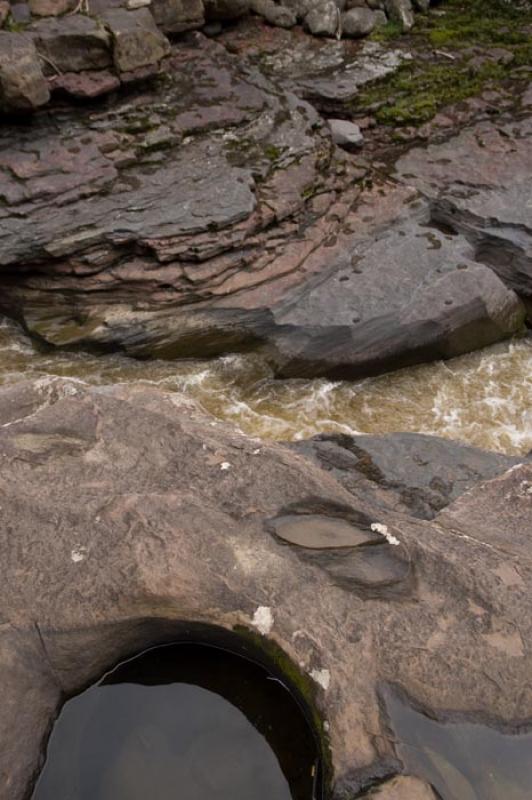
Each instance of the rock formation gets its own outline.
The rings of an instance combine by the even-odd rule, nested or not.
[[[3,798],[24,799],[39,769],[50,727],[64,698],[83,689],[117,661],[157,642],[195,638],[259,657],[300,693],[320,738],[325,778],[334,798],[345,798],[402,769],[389,728],[384,702],[387,691],[400,691],[433,716],[450,712],[494,725],[517,724],[532,716],[530,684],[532,631],[530,555],[528,551],[532,466],[523,464],[472,487],[428,522],[369,493],[365,499],[335,479],[335,473],[288,447],[254,441],[204,416],[174,396],[139,387],[96,389],[58,379],[18,385],[0,392],[1,617],[0,678],[4,699],[0,725],[0,792]],[[400,778],[371,797],[431,797],[429,789],[417,780]],[[507,466],[495,458],[488,471]],[[453,454],[454,444],[437,444]]]

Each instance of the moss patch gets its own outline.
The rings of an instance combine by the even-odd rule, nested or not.
[[[325,786],[329,786],[332,779],[332,765],[329,738],[322,719],[318,711],[316,702],[317,686],[307,673],[303,672],[275,642],[270,639],[243,625],[236,625],[234,630],[243,640],[247,640],[256,652],[263,653],[266,661],[271,663],[275,670],[300,701],[309,718],[310,723],[318,739],[319,748],[322,759],[323,777]]]
[[[507,4],[502,0],[447,0],[446,4],[427,15],[418,15],[418,22],[413,32],[405,40],[393,25],[382,28],[373,35],[375,39],[406,43],[413,54],[413,60],[404,64],[391,76],[373,84],[361,92],[355,103],[356,112],[372,109],[378,122],[387,125],[417,125],[428,121],[443,107],[481,93],[487,88],[495,87],[502,81],[511,79],[519,68],[532,65],[532,10],[517,10],[515,4]],[[504,48],[505,58],[493,52],[494,48]]]

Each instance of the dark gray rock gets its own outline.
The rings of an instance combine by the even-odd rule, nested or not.
[[[532,121],[527,118],[515,122],[499,125],[489,122],[484,122],[467,129],[443,144],[430,145],[424,149],[414,148],[397,162],[397,173],[400,178],[417,187],[430,199],[432,220],[446,231],[464,234],[473,246],[475,260],[493,269],[500,278],[529,304],[532,300],[532,208],[529,202],[532,167]]]
[[[293,443],[290,447],[308,457],[315,459],[324,470],[330,471],[337,480],[357,498],[371,497],[373,502],[390,510],[410,514],[421,519],[431,519],[444,508],[480,482],[496,477],[514,466],[531,458],[511,457],[485,451],[433,436],[407,433],[395,433],[380,436],[366,435],[353,436],[324,434],[307,441]]]
[[[64,698],[80,691],[120,660],[155,644],[192,638],[229,647],[272,666],[272,653],[278,654],[276,671],[290,686],[304,688],[304,701],[319,729],[328,768],[326,776],[334,800],[359,794],[362,789],[401,770],[381,701],[382,689],[392,683],[435,717],[449,710],[477,721],[524,722],[532,716],[532,694],[527,687],[532,652],[531,569],[528,530],[532,466],[522,466],[472,490],[430,523],[390,512],[354,497],[318,465],[279,444],[261,444],[205,417],[173,396],[138,386],[91,389],[76,383],[54,379],[0,390],[0,430],[1,578],[0,683],[5,696],[0,721],[0,793],[11,800],[29,797],[53,721]],[[272,522],[288,515],[319,516],[329,524],[368,525],[379,538],[370,544],[320,550],[281,541],[271,530]]]
[[[513,291],[508,290],[492,271],[475,262],[473,249],[464,238],[446,235],[427,226],[428,210],[422,205],[382,231],[374,230],[370,239],[357,235],[338,240],[336,253],[331,247],[327,272],[284,298],[284,302],[273,312],[278,331],[272,334],[278,373],[285,377],[325,375],[337,379],[348,379],[386,371],[417,362],[451,357],[496,341],[522,329],[525,314],[524,307]]]

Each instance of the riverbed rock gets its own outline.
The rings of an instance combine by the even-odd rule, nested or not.
[[[0,31],[0,111],[6,112],[19,111],[30,111],[47,103],[50,95],[35,46],[30,38],[6,31]]]
[[[472,243],[475,259],[493,269],[500,278],[526,301],[532,313],[532,208],[529,202],[532,168],[532,120],[528,118],[499,124],[488,121],[470,127],[448,141],[411,150],[397,162],[397,175],[418,188],[430,199],[432,220],[450,233],[462,233]]]
[[[167,78],[156,87],[143,85],[113,106],[84,113],[66,111],[31,128],[4,126],[0,132],[3,206],[0,210],[0,308],[20,320],[33,335],[51,344],[121,349],[136,356],[207,356],[252,349],[262,350],[279,376],[355,378],[437,358],[449,358],[521,332],[525,311],[511,284],[492,270],[490,247],[480,250],[469,230],[450,230],[435,213],[449,180],[442,161],[446,145],[435,145],[441,157],[426,163],[430,148],[403,155],[393,177],[362,186],[368,168],[336,147],[328,127],[301,95],[316,93],[318,107],[346,103],[361,84],[402,62],[373,44],[359,48],[351,42],[316,42],[298,32],[270,29],[286,46],[261,59],[260,69],[195,32],[167,58]],[[531,178],[525,136],[507,127],[504,174],[523,168],[511,191],[523,199]],[[96,69],[94,82],[75,81],[70,72],[50,80],[51,86],[89,97],[113,87],[112,74]],[[462,196],[458,180],[450,193],[471,211],[480,194]],[[150,12],[113,9],[118,19],[137,20]],[[472,149],[470,172],[484,168]],[[508,235],[521,240],[524,234],[507,224]],[[313,44],[289,49],[285,44],[302,40]],[[136,56],[122,67],[141,67]],[[496,172],[491,197],[497,203]],[[474,140],[476,128],[461,135]],[[527,131],[525,117],[516,131]]]
[[[525,724],[532,716],[532,696],[527,683],[532,665],[531,569],[527,545],[532,466],[523,465],[472,489],[430,522],[390,511],[354,496],[314,462],[280,444],[258,442],[201,414],[189,401],[141,386],[89,388],[78,381],[47,379],[0,389],[0,488],[1,520],[0,685],[6,695],[0,720],[0,788],[3,796],[18,800],[28,796],[43,759],[43,749],[61,702],[97,679],[116,662],[157,643],[194,639],[224,646],[266,662],[295,689],[322,724],[320,742],[327,752],[326,775],[334,800],[352,795],[401,770],[381,698],[386,686],[402,692],[434,718],[449,712],[479,722]],[[274,530],[286,516],[312,526],[313,548],[281,539]],[[340,528],[343,546],[353,530],[353,547],[335,546]],[[319,540],[319,518],[326,523]]]
[[[397,512],[410,514],[421,519],[432,519],[443,509],[479,483],[493,478],[526,461],[531,461],[532,457],[513,457],[483,450],[433,436],[413,433],[392,433],[378,436],[370,435],[321,434],[309,440],[294,443],[289,446],[306,457],[313,459],[357,498],[371,498],[375,504]]]

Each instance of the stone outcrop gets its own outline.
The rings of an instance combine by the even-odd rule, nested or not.
[[[531,461],[532,457],[511,457],[448,441],[429,435],[406,433],[396,433],[379,436],[373,435],[352,436],[333,434],[321,434],[309,440],[289,445],[297,452],[314,460],[359,500],[371,498],[374,504],[395,512],[404,513],[423,519],[432,519],[444,508],[482,481],[487,481],[521,463]]]
[[[414,148],[398,161],[396,167],[398,175],[417,187],[430,199],[432,220],[450,233],[464,235],[473,245],[475,260],[489,265],[505,284],[519,294],[528,306],[532,322],[532,207],[529,201],[532,169],[532,119],[526,118],[500,124],[486,122],[463,132],[442,144],[430,145],[423,150]]]
[[[323,751],[325,774],[333,799],[348,797],[403,770],[397,751],[402,739],[390,736],[385,704],[390,691],[403,693],[434,718],[449,712],[494,726],[523,723],[532,716],[532,695],[528,686],[532,653],[531,566],[528,545],[532,467],[524,464],[471,488],[430,522],[384,508],[383,504],[355,496],[313,460],[282,445],[256,442],[204,416],[174,396],[139,387],[90,389],[78,382],[49,379],[0,391],[0,492],[1,518],[0,682],[5,697],[0,722],[0,793],[11,800],[26,798],[40,766],[52,722],[64,698],[81,690],[118,661],[153,644],[194,638],[258,656],[288,682],[310,708]],[[379,787],[381,797],[404,797],[405,784],[430,794],[421,782],[403,778]]]
[[[519,281],[508,282],[468,229],[451,230],[440,222],[438,184],[442,158],[454,144],[404,156],[393,179],[381,179],[364,188],[365,169],[335,148],[330,131],[312,107],[300,99],[310,82],[293,52],[282,80],[266,60],[263,73],[200,34],[193,34],[168,58],[167,79],[159,94],[140,90],[111,107],[84,114],[66,113],[27,130],[5,125],[0,132],[3,206],[0,234],[0,308],[21,320],[31,333],[52,344],[120,348],[133,355],[204,356],[253,348],[264,350],[279,375],[354,378],[436,358],[447,358],[487,345],[521,331],[526,311],[516,293],[526,296]],[[530,181],[527,120],[516,134],[497,135],[496,142],[504,142],[506,175],[519,168],[522,176],[508,191],[524,193]],[[346,95],[390,66],[393,56],[381,57],[373,44],[354,67]],[[314,90],[324,97],[336,80],[330,59],[343,65],[347,44],[318,48],[329,71],[322,85],[314,79]],[[483,210],[470,192],[460,203],[491,218],[498,191],[493,185],[491,205]],[[430,191],[421,175],[428,156],[439,169]],[[488,156],[489,146],[480,150],[478,170]],[[133,74],[134,58],[121,66]],[[515,241],[523,234],[507,225]],[[475,139],[476,127],[461,135]],[[119,19],[131,12],[115,11]]]

